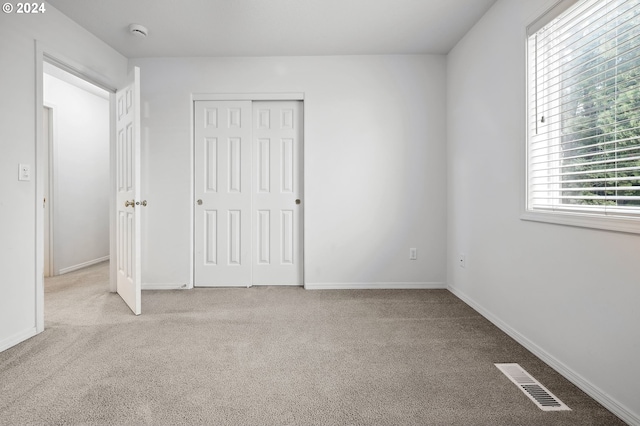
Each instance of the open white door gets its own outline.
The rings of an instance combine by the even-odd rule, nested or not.
[[[140,202],[140,85],[139,68],[135,67],[130,78],[129,85],[116,92],[116,129],[117,133],[116,156],[116,250],[117,292],[137,316],[141,313],[141,241],[140,210],[147,202]]]

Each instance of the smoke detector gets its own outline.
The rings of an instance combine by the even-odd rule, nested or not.
[[[148,33],[148,29],[145,27],[139,24],[130,24],[129,27],[129,32],[132,34],[142,38],[146,37]]]

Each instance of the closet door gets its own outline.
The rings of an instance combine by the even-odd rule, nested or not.
[[[302,102],[296,101],[195,101],[195,266],[194,283],[196,287],[270,285],[303,285],[302,260],[302,154]]]
[[[195,107],[195,285],[199,287],[224,286],[251,286],[251,281],[251,114],[251,101],[196,101]]]
[[[253,192],[252,196],[253,244],[253,285],[303,285],[302,253],[303,219],[302,179],[303,140],[302,119],[303,110],[301,101],[254,101],[253,106]]]

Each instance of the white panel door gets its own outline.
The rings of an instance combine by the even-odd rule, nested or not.
[[[140,266],[141,244],[140,235],[141,231],[139,210],[142,206],[140,203],[140,89],[139,68],[135,66],[130,79],[130,84],[116,93],[116,175],[116,250],[117,292],[136,315],[141,314],[141,270]]]
[[[195,106],[195,245],[195,286],[202,287],[225,286],[223,287],[251,286],[251,111],[251,101],[196,101]]]
[[[303,285],[302,252],[302,162],[303,156],[302,101],[254,101],[253,106],[253,171],[254,189],[252,198],[253,242],[253,285]]]

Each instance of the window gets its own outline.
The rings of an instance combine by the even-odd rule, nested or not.
[[[640,0],[563,0],[528,28],[528,126],[527,167],[527,211],[523,218],[635,232],[640,233]]]

